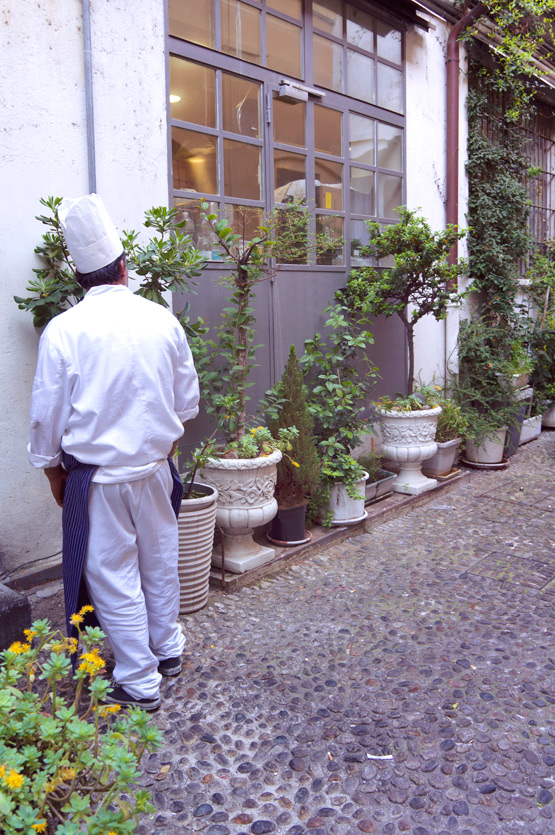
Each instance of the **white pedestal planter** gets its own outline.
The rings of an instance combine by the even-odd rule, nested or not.
[[[449,441],[443,442],[437,442],[437,449],[435,454],[429,459],[427,459],[423,462],[422,469],[425,475],[430,477],[445,476],[452,470],[458,450],[460,442],[460,438],[456,438]]]
[[[400,471],[390,488],[396,492],[417,495],[432,489],[437,485],[437,481],[426,477],[421,473],[422,462],[432,457],[438,448],[434,439],[437,427],[437,419],[442,410],[439,406],[432,409],[408,412],[388,411],[379,410],[383,441],[382,448],[384,456],[400,464]]]
[[[481,464],[498,464],[502,462],[507,431],[506,426],[497,433],[493,439],[485,439],[478,447],[473,441],[466,441],[466,456],[468,461]]]
[[[369,473],[365,473],[356,486],[356,490],[361,494],[362,498],[356,499],[351,498],[347,492],[345,485],[341,482],[334,483],[331,488],[331,492],[329,502],[329,509],[333,515],[332,526],[341,526],[355,524],[367,518],[368,514],[365,510],[365,491],[366,479]]]
[[[198,497],[183,500],[178,520],[179,549],[178,564],[178,571],[180,586],[180,614],[192,613],[202,608],[207,602],[209,587],[209,580],[216,516],[216,505],[218,493],[215,488],[196,483],[194,488],[196,493],[205,494]]]
[[[551,403],[547,410],[542,417],[542,426],[549,428],[555,428],[555,403]]]
[[[536,438],[541,434],[542,422],[542,415],[537,415],[537,416],[526,418],[523,423],[520,434],[519,445],[526,443]]]
[[[217,488],[219,495],[215,522],[222,528],[225,569],[234,573],[241,573],[264,564],[275,557],[275,549],[256,543],[253,539],[253,529],[271,521],[277,512],[277,503],[273,495],[277,477],[276,467],[281,458],[281,452],[277,450],[269,455],[250,459],[211,459],[202,470],[201,477],[207,484]],[[222,565],[222,553],[219,547],[213,550],[212,563],[217,566]]]

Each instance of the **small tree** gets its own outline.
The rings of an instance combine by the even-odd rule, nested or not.
[[[206,412],[216,419],[218,431],[222,433],[227,445],[241,440],[247,433],[247,420],[248,388],[254,384],[249,380],[250,372],[255,366],[255,353],[258,346],[254,344],[256,319],[253,304],[257,286],[274,276],[282,263],[306,263],[310,255],[329,250],[331,238],[327,233],[309,234],[309,211],[303,204],[292,203],[264,215],[252,231],[252,216],[259,210],[246,207],[237,207],[235,215],[235,232],[228,220],[208,211],[209,203],[202,202],[203,218],[210,227],[231,270],[220,278],[221,283],[231,288],[228,306],[222,310],[221,319],[213,339],[205,337],[207,331],[199,332],[199,338],[191,340],[191,346],[204,393]],[[340,245],[334,238],[334,246]]]
[[[452,288],[466,265],[461,260],[452,265],[448,265],[447,256],[456,241],[466,234],[450,224],[445,231],[433,232],[427,221],[406,207],[396,209],[400,216],[400,222],[382,229],[378,223],[367,222],[370,235],[370,243],[361,247],[362,254],[380,260],[393,256],[395,261],[393,268],[358,267],[350,273],[346,290],[340,292],[352,309],[366,315],[384,314],[387,318],[396,313],[402,321],[407,333],[409,358],[407,394],[412,395],[414,387],[414,326],[424,316],[431,313],[437,321],[444,318],[449,304],[459,302],[465,293],[455,293]]]
[[[313,436],[314,423],[307,404],[307,394],[302,369],[298,360],[294,346],[291,346],[287,362],[281,380],[275,388],[279,406],[274,410],[278,415],[269,421],[269,428],[276,437],[280,428],[296,427],[299,435],[292,440],[292,447],[288,456],[284,456],[277,466],[277,481],[275,496],[280,507],[293,507],[303,502],[307,496],[313,492],[319,481],[321,465]]]
[[[164,207],[155,207],[145,212],[144,226],[155,232],[145,244],[139,243],[139,234],[133,231],[123,232],[121,237],[123,250],[127,253],[128,263],[132,281],[134,272],[141,280],[135,293],[169,308],[163,294],[167,291],[190,290],[195,283],[194,278],[199,275],[204,262],[202,254],[195,248],[191,237],[182,231],[186,221],[181,221],[177,210]],[[35,217],[47,228],[42,237],[42,243],[33,250],[42,259],[42,266],[33,270],[37,278],[30,281],[26,289],[31,295],[25,298],[15,295],[14,299],[20,309],[27,310],[33,314],[33,324],[37,327],[45,326],[55,316],[81,301],[85,294],[75,275],[75,266],[68,251],[58,215],[62,197],[49,197],[40,201],[49,213]],[[189,335],[188,302],[178,318]]]

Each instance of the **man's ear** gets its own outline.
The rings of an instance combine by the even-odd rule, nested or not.
[[[120,283],[127,286],[128,282],[128,271],[127,262],[125,256],[119,261],[119,269]]]

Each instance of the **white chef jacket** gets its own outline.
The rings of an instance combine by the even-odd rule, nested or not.
[[[40,340],[38,362],[32,393],[30,442],[28,446],[29,461],[36,468],[52,467],[60,464],[62,449],[81,462],[100,466],[93,480],[104,482],[133,480],[152,473],[168,456],[173,444],[183,433],[183,423],[198,415],[199,390],[197,374],[183,328],[169,310],[132,293],[126,285],[102,285],[90,289],[80,303],[56,317],[49,323]]]

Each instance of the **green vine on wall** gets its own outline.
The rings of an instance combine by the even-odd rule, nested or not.
[[[555,0],[486,0],[487,18],[496,25],[487,29],[493,53],[484,58],[479,48],[470,46],[468,113],[469,128],[467,170],[469,185],[469,258],[473,287],[478,293],[485,322],[508,330],[504,352],[512,339],[511,330],[519,317],[514,302],[519,288],[520,261],[530,254],[533,242],[528,227],[529,203],[527,191],[528,180],[540,172],[533,168],[523,138],[523,130],[532,112],[538,70],[535,60],[541,52],[548,55],[552,52],[550,28],[555,8]],[[472,40],[477,26],[481,25],[479,20],[465,33],[465,39]]]

